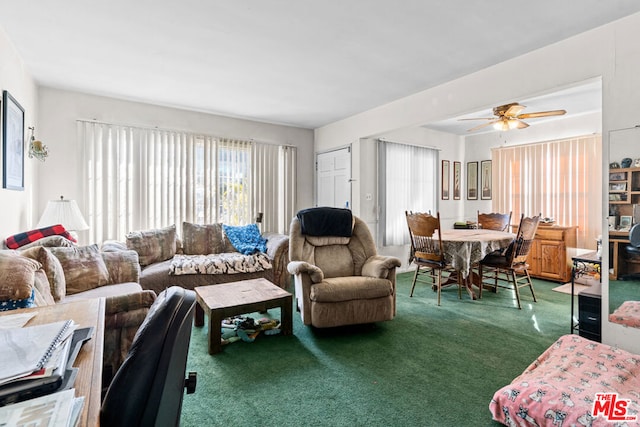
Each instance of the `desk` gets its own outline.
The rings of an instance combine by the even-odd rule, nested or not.
[[[579,256],[572,257],[573,266],[572,267],[571,292],[571,316],[570,320],[571,324],[570,328],[570,333],[574,333],[575,330],[580,331],[579,323],[574,322],[574,294],[575,278],[588,273],[600,270],[601,268],[601,258],[598,257],[596,251],[593,252],[589,252]],[[598,320],[602,314],[598,312],[593,315],[597,314]],[[596,290],[600,292],[599,286]],[[592,339],[593,337],[586,336]],[[591,333],[588,330],[587,333]]]
[[[613,280],[617,280],[622,270],[623,273],[626,269],[626,264],[624,260],[620,260],[621,251],[620,249],[629,244],[629,231],[625,231],[609,230],[609,244],[610,268],[612,272],[609,277]]]
[[[25,326],[30,326],[69,319],[74,320],[81,328],[91,326],[95,328],[94,336],[83,345],[73,366],[79,368],[75,383],[76,396],[85,396],[83,411],[78,422],[79,426],[90,427],[99,426],[99,414],[101,406],[101,389],[104,334],[105,300],[101,298],[84,300],[41,307],[2,312],[0,316],[28,312],[38,313]]]
[[[476,300],[476,296],[471,287],[475,279],[471,274],[471,267],[476,264],[488,254],[494,251],[506,248],[516,238],[515,234],[499,231],[479,229],[455,229],[451,230],[442,230],[442,240],[445,257],[446,262],[458,271],[464,283],[471,298]]]

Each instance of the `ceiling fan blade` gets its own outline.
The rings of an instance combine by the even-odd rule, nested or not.
[[[480,118],[459,118],[458,121],[478,120],[494,120],[497,118],[493,117],[481,117],[483,118],[478,117]]]
[[[513,119],[518,121],[517,122],[516,128],[519,129],[523,129],[529,127],[529,125],[525,122],[521,120],[517,119]]]
[[[504,116],[509,117],[514,117],[518,116],[519,113],[526,108],[525,106],[517,104],[513,104],[504,112]]]
[[[551,111],[547,111],[528,113],[521,114],[516,117],[518,119],[536,118],[560,115],[563,115],[567,112],[564,110],[553,110]]]
[[[491,125],[494,123],[501,121],[499,120],[492,120],[492,121],[485,123],[482,124],[470,129],[468,129],[468,132],[472,132],[483,128]]]

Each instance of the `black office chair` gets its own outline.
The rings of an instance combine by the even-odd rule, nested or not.
[[[624,257],[626,264],[626,269],[628,273],[619,278],[622,280],[640,280],[640,222],[632,227],[629,233],[629,238],[630,244],[624,248]]]
[[[196,373],[189,373],[189,378],[185,379],[186,368],[195,302],[195,292],[174,285],[162,292],[153,304],[136,335],[126,358],[111,382],[102,403],[100,418],[100,423],[103,427],[116,426],[179,426],[184,389],[187,388],[187,393],[194,393],[196,385]]]

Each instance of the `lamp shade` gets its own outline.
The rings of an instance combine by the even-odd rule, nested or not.
[[[53,200],[49,201],[37,225],[38,228],[59,224],[61,224],[67,231],[80,231],[89,229],[88,225],[85,221],[81,213],[75,200],[66,200],[62,197],[58,200]]]

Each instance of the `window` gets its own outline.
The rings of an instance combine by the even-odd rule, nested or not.
[[[379,141],[380,179],[379,187],[382,210],[380,217],[380,234],[383,246],[402,245],[409,244],[409,238],[406,220],[405,211],[426,212],[437,212],[437,173],[438,151],[434,149],[385,141]]]
[[[219,138],[169,130],[151,129],[83,121],[78,121],[78,136],[84,147],[85,200],[84,209],[90,228],[91,241],[110,239],[122,240],[129,231],[163,227],[174,223],[179,230],[183,222],[208,223],[221,222],[234,225],[252,223],[259,213],[263,214],[262,229],[286,234],[295,204],[296,148],[291,147]]]
[[[500,212],[513,212],[512,218],[518,221],[522,212],[527,216],[540,214],[544,217],[553,218],[558,225],[577,226],[577,246],[585,248],[595,247],[595,241],[601,229],[601,135],[590,136],[495,149],[492,151],[494,187],[493,210]]]

